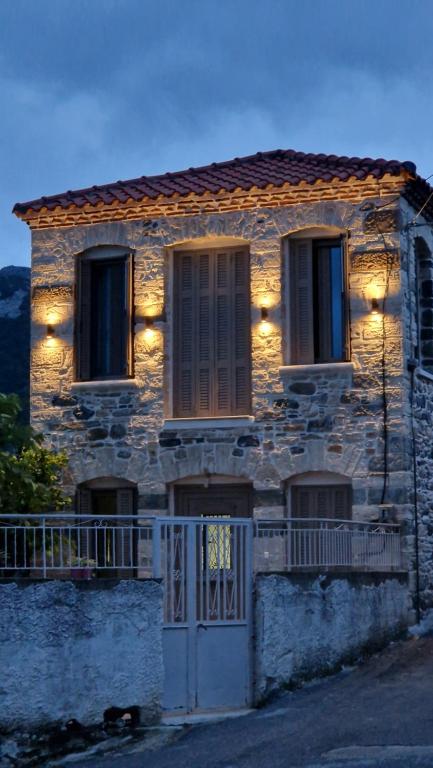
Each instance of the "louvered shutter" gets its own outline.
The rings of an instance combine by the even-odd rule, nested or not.
[[[76,329],[76,375],[79,380],[86,380],[90,379],[91,373],[91,332],[92,328],[91,319],[91,263],[85,259],[80,259],[78,263],[77,274],[78,279],[77,284]]]
[[[196,402],[193,413],[198,416],[210,416],[213,409],[213,394],[214,390],[213,369],[213,357],[214,353],[213,344],[214,327],[213,282],[213,267],[212,254],[206,253],[195,254],[195,270],[198,275],[197,289],[198,295],[198,307],[195,301],[196,319],[196,347],[193,352],[195,361],[195,377],[197,384]]]
[[[223,251],[175,253],[174,328],[174,415],[178,417],[206,416],[226,416],[249,413],[251,381],[250,364],[250,323],[249,262],[248,251],[228,249]]]
[[[174,325],[173,329],[174,339],[174,365],[173,388],[174,415],[178,417],[189,417],[194,415],[195,403],[194,359],[195,345],[195,324],[194,320],[195,308],[195,270],[194,253],[175,253],[174,270]]]
[[[126,258],[125,266],[126,272],[126,290],[125,313],[126,352],[126,375],[132,377],[134,374],[134,336],[133,332],[134,326],[134,257],[130,253]]]
[[[236,250],[230,249],[225,252],[217,252],[215,264],[215,373],[216,389],[214,405],[214,415],[221,416],[240,415],[249,414],[251,407],[251,367],[249,254],[247,250]]]
[[[251,336],[250,301],[249,252],[244,250],[234,253],[234,347],[234,414],[239,415],[245,415],[251,413]]]
[[[298,240],[292,239],[290,243],[289,264],[290,304],[290,327],[289,332],[291,356],[291,364],[306,364],[314,362],[313,296],[312,261],[312,240]]]
[[[232,414],[232,398],[234,385],[233,376],[233,356],[234,328],[232,322],[232,295],[230,253],[216,253],[215,302],[216,306],[215,323],[215,379],[216,389],[214,407],[214,416],[227,416]]]
[[[117,490],[117,514],[124,519],[118,521],[115,532],[116,539],[115,548],[115,564],[121,568],[118,575],[127,577],[131,575],[129,571],[123,570],[128,567],[132,569],[136,563],[136,534],[134,531],[134,521],[132,516],[134,515],[134,488],[122,488]]]

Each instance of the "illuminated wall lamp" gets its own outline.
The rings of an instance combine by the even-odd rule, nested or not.
[[[144,322],[146,329],[153,328],[156,322],[166,322],[166,313],[164,308],[159,315],[144,315],[141,321]]]
[[[49,323],[46,327],[46,335],[47,339],[52,339],[55,335],[55,330],[54,325]]]
[[[269,318],[269,310],[267,306],[261,306],[261,310],[260,308],[261,314],[261,322],[267,322]]]
[[[377,298],[372,298],[371,301],[371,312],[373,315],[377,315],[380,313],[379,302]]]

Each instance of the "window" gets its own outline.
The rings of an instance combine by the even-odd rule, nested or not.
[[[416,274],[417,290],[417,351],[416,355],[420,365],[423,369],[433,373],[433,298],[432,294],[433,262],[432,254],[423,238],[417,237],[415,241]]]
[[[291,489],[291,516],[294,518],[319,518],[345,520],[350,520],[352,516],[351,486],[348,484],[343,484],[331,485],[325,484],[323,485],[293,485]]]
[[[178,417],[199,417],[245,415],[250,412],[250,312],[249,255],[246,249],[226,248],[221,250],[179,251],[174,253],[174,317],[173,416]]]
[[[135,569],[138,563],[137,532],[134,517],[136,513],[136,488],[131,486],[117,486],[115,482],[108,483],[106,488],[98,481],[92,481],[77,488],[77,510],[80,516],[73,545],[78,562],[89,563],[97,566],[97,576],[116,576],[129,578],[135,575]],[[113,516],[118,516],[117,521]]]
[[[78,263],[77,320],[77,378],[81,380],[117,378],[132,375],[132,255],[118,254],[115,250],[113,255],[105,249],[94,249],[82,257]]]
[[[336,521],[350,521],[352,517],[352,488],[350,484],[332,481],[332,477],[325,474],[321,479],[317,478],[317,484],[313,484],[313,480],[306,477],[298,483],[291,486],[290,509],[291,513],[290,522],[291,533],[289,558],[292,566],[309,567],[323,567],[348,564],[352,564],[352,538],[350,529]]]
[[[348,347],[345,296],[344,248],[342,239],[298,239],[292,238],[289,242],[289,267],[288,271],[289,293],[289,329],[290,363],[297,364],[338,362],[346,360]]]

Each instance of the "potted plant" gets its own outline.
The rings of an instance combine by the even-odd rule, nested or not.
[[[71,562],[71,574],[72,578],[77,579],[89,580],[95,576],[94,568],[96,567],[96,561],[85,557],[74,557]]]

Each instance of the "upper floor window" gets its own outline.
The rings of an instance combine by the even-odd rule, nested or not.
[[[344,255],[344,244],[341,238],[289,238],[288,276],[289,290],[289,334],[290,362],[296,364],[339,362],[348,359],[347,324]]]
[[[433,258],[431,252],[423,238],[417,237],[415,241],[416,274],[417,290],[417,356],[420,366],[425,370],[433,373],[433,292],[432,288],[433,272]]]
[[[246,248],[226,248],[189,251],[178,251],[174,253],[174,295],[173,318],[174,347],[173,364],[173,416],[178,417],[200,417],[242,415],[250,414],[251,400],[250,320],[250,297],[249,254]]]
[[[78,379],[82,380],[115,378],[132,375],[132,257],[118,249],[94,248],[81,257],[78,263],[76,370]]]

